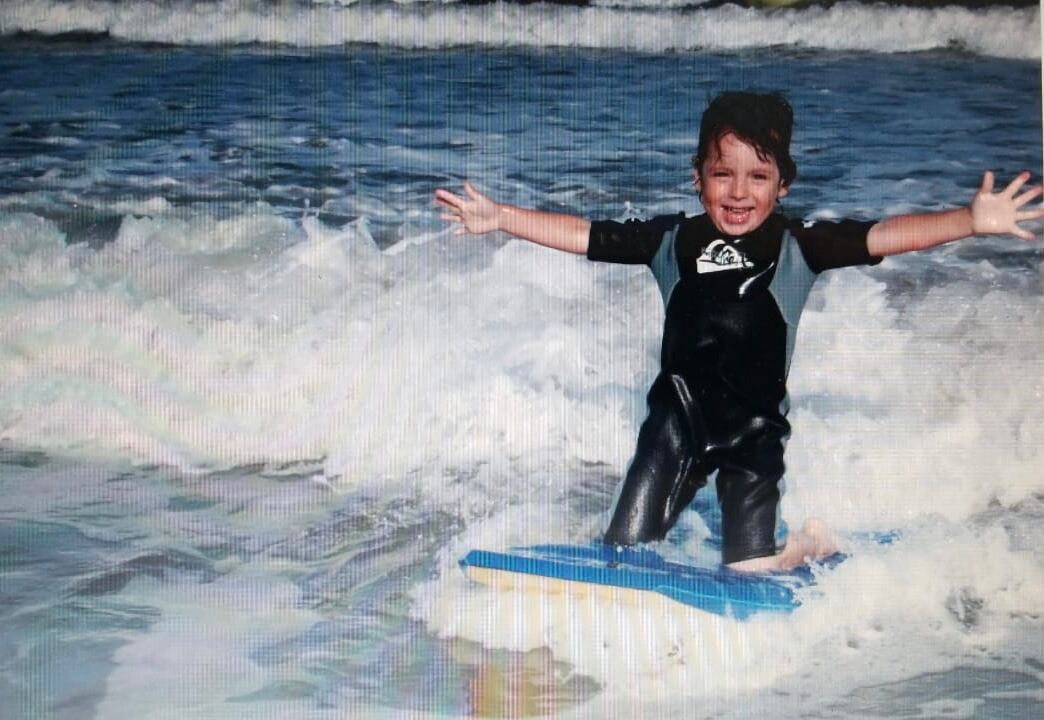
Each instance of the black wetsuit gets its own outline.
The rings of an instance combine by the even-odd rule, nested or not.
[[[783,445],[788,433],[786,380],[800,313],[817,274],[828,269],[881,261],[867,254],[866,237],[872,223],[849,221],[803,224],[775,214],[744,238],[722,235],[706,215],[686,219],[682,214],[641,221],[592,223],[588,254],[591,260],[649,265],[660,286],[666,307],[660,372],[648,394],[649,412],[639,431],[637,446],[604,541],[624,545],[662,539],[714,470],[722,518],[722,562],[734,562],[776,553],[776,524],[783,471]]]

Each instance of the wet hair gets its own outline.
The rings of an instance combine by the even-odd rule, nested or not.
[[[781,93],[723,92],[711,101],[702,117],[697,152],[692,159],[694,168],[700,172],[712,146],[717,148],[723,136],[731,133],[754,148],[761,160],[773,159],[779,169],[782,186],[789,186],[797,174],[796,165],[790,154],[790,146],[793,124],[793,109]]]

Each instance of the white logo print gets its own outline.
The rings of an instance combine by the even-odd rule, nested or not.
[[[743,252],[728,244],[723,239],[717,239],[710,243],[705,249],[697,261],[697,273],[702,274],[732,270],[744,269],[753,267],[753,263],[750,262]]]

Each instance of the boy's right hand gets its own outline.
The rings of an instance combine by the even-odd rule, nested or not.
[[[441,219],[462,225],[455,230],[455,234],[462,235],[466,233],[479,234],[487,233],[498,229],[498,205],[489,198],[478,192],[471,184],[466,182],[464,188],[467,197],[461,197],[441,188],[435,191],[435,203],[444,209]]]
[[[507,204],[499,204],[480,193],[469,183],[464,184],[466,198],[440,188],[435,191],[435,203],[444,210],[441,217],[445,220],[461,225],[453,232],[458,236],[466,233],[481,234],[498,230],[518,238],[543,246],[576,254],[587,254],[591,223],[579,216],[522,208]]]

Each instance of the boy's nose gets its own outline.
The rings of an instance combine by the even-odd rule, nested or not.
[[[747,195],[748,185],[744,179],[737,179],[732,182],[729,190],[731,190],[730,195],[734,198],[743,198]]]

